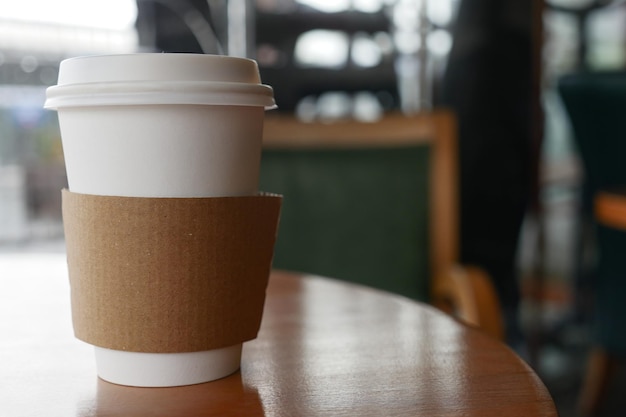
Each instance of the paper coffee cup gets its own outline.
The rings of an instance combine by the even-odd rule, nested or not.
[[[204,197],[245,196],[257,194],[262,138],[264,110],[275,106],[271,87],[261,84],[257,64],[252,60],[220,56],[188,54],[132,54],[73,58],[61,62],[58,84],[48,89],[45,108],[57,110],[59,119],[69,187],[72,192],[109,196],[140,197]],[[242,345],[238,344],[220,349],[196,352],[172,353],[128,352],[95,347],[99,377],[114,383],[137,386],[173,386],[200,383],[220,378],[236,371],[240,365]]]

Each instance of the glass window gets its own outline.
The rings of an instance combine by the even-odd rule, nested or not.
[[[135,52],[137,48],[137,37],[134,25],[137,13],[136,0],[106,0],[87,2],[80,0],[24,0],[17,2],[5,2],[0,10],[0,250],[18,247],[26,242],[62,241],[60,190],[67,185],[60,137],[56,113],[44,110],[45,89],[57,81],[59,61],[72,56],[94,54]]]

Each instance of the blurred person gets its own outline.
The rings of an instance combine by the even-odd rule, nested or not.
[[[520,348],[523,338],[518,318],[520,294],[516,269],[516,257],[521,226],[531,197],[532,111],[532,0],[461,0],[454,35],[454,40],[442,86],[444,104],[454,110],[458,118],[460,174],[460,238],[461,262],[480,266],[490,274],[502,305],[508,344]]]

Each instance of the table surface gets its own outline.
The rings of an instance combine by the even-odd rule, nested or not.
[[[221,380],[193,386],[170,388],[130,388],[107,383],[97,378],[92,347],[73,338],[70,321],[69,288],[64,254],[0,254],[0,416],[211,416],[215,415],[276,416],[503,416],[557,416],[554,404],[544,385],[529,367],[507,347],[474,329],[466,327],[428,306],[382,292],[329,279],[274,271],[271,276],[263,322],[258,339],[244,344],[241,371]]]

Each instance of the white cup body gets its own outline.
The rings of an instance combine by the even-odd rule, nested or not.
[[[73,192],[100,195],[142,197],[208,197],[253,195],[257,193],[262,136],[264,108],[257,107],[203,105],[158,105],[112,106],[58,109],[69,188]]]
[[[56,109],[58,113],[70,192],[87,194],[135,197],[210,197],[255,195],[258,189],[264,110],[274,102],[266,88],[257,83],[256,64],[236,58],[203,56],[183,54],[137,54],[126,56],[94,57],[78,58],[61,64],[58,86],[49,88],[46,107]],[[240,365],[242,344],[201,352],[167,353],[128,352],[95,347],[98,374],[102,379],[124,385],[155,387],[187,385],[201,383],[224,377],[236,371]]]

